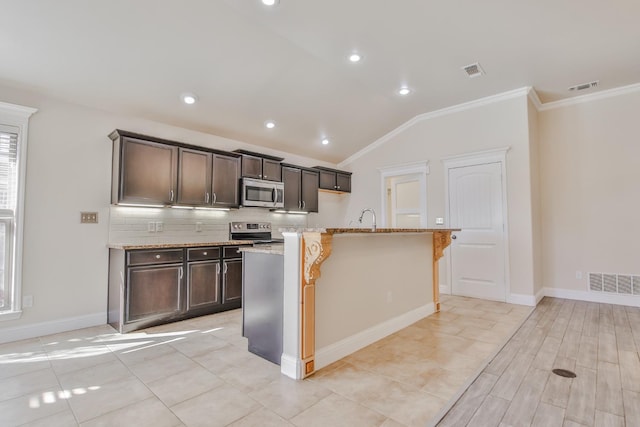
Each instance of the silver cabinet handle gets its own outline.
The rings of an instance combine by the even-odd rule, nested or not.
[[[213,204],[215,204],[217,199],[217,196],[215,192],[213,192]]]
[[[218,262],[216,265],[216,274],[219,274],[220,272],[220,265]]]
[[[160,259],[161,257],[160,253],[159,255],[158,253],[155,257],[156,259]]]
[[[209,192],[206,192],[205,203],[209,203],[210,196]]]
[[[259,173],[258,178],[262,179],[262,175],[260,174]]]
[[[174,190],[170,190],[170,201],[173,202],[174,200]]]
[[[451,237],[453,240],[457,239],[457,236],[456,235],[452,235]]]
[[[203,254],[205,257],[208,253],[207,252],[203,252]]]
[[[228,268],[228,264],[225,263],[224,265],[224,269],[223,274],[225,274],[226,276]]]
[[[340,189],[342,187],[338,186],[337,185],[337,189]]]
[[[299,201],[298,205],[298,209],[301,209],[302,207],[302,201]]]
[[[183,277],[183,267],[179,267],[179,279],[182,279]]]
[[[267,175],[265,175],[264,174],[263,179],[267,179]]]
[[[306,207],[306,202],[304,201],[302,201],[302,209],[305,209]]]

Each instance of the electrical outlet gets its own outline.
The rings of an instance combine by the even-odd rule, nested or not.
[[[576,274],[575,275],[576,279],[582,279],[582,271],[576,271]]]
[[[202,222],[196,222],[195,225],[195,231],[198,232],[202,232]]]
[[[163,222],[156,222],[155,224],[156,232],[163,232],[164,230],[164,226]]]
[[[33,296],[31,295],[25,295],[24,297],[23,295],[22,307],[25,308],[29,308],[33,306]]]
[[[435,220],[435,224],[438,225],[443,225],[444,223],[444,218],[440,217],[437,217]]]
[[[147,231],[150,232],[156,232],[156,223],[154,222],[148,222],[148,226]]]
[[[96,212],[81,212],[81,223],[98,223],[98,213]]]

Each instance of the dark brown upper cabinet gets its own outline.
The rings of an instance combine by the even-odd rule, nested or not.
[[[239,207],[239,190],[240,168],[240,158],[232,155],[214,153],[212,156],[213,171],[212,180],[212,191],[211,202],[212,206],[229,207]]]
[[[284,209],[290,211],[318,212],[318,195],[319,175],[318,171],[293,165],[283,164],[282,169],[284,188]]]
[[[282,181],[282,175],[281,162],[283,158],[257,153],[245,150],[238,149],[233,151],[242,154],[242,169],[241,176],[249,178],[260,179],[279,182]]]
[[[340,192],[351,192],[351,177],[352,173],[318,166],[313,168],[319,170],[319,189]]]
[[[178,147],[171,146],[126,135],[116,131],[110,135],[114,141],[113,152],[112,203],[158,204],[173,204],[176,200],[176,188],[178,157]]]
[[[209,205],[211,201],[212,157],[211,153],[183,148],[179,148],[179,155],[178,195],[177,200],[179,204],[198,206],[205,206]]]
[[[109,136],[113,141],[113,160],[112,203],[152,204],[169,205],[177,204],[191,206],[218,207],[239,207],[240,154],[230,153],[131,133],[126,131],[116,130]]]

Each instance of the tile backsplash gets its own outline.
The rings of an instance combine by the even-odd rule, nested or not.
[[[235,221],[258,222],[272,222],[273,238],[282,238],[279,228],[302,227],[307,227],[307,215],[299,215],[274,213],[262,208],[242,208],[235,210],[226,211],[187,209],[110,206],[109,233],[109,244],[150,244],[165,243],[210,242],[225,241],[229,239],[229,222]],[[149,231],[149,223],[153,223],[152,228],[156,228],[160,222],[162,231]],[[201,231],[196,231],[198,222]]]

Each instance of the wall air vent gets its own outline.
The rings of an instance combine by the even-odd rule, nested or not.
[[[475,63],[462,67],[462,70],[464,70],[470,78],[474,78],[485,74],[484,70],[481,67],[479,63]]]
[[[640,275],[620,274],[596,273],[588,273],[589,289],[590,291],[630,295],[640,295]]]
[[[599,80],[598,80],[587,83],[585,83],[574,86],[568,88],[569,91],[580,91],[588,89],[597,87],[599,83]]]

